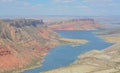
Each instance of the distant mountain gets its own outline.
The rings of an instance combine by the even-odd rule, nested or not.
[[[59,22],[54,23],[51,25],[47,25],[54,30],[92,30],[101,28],[105,28],[105,26],[101,24],[100,24],[93,19],[86,18],[84,19],[73,19]]]
[[[7,19],[9,20],[6,19],[2,21],[7,22],[9,22],[11,26],[15,26],[19,28],[19,27],[30,26],[35,26],[44,24],[43,20],[42,19],[38,20],[34,19],[21,19],[11,20]]]

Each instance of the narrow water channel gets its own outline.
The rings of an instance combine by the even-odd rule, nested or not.
[[[81,45],[73,46],[69,44],[60,45],[56,47],[55,48],[50,50],[48,54],[44,59],[44,62],[43,62],[41,67],[33,69],[27,70],[21,73],[39,73],[46,70],[57,68],[61,67],[66,66],[74,62],[80,54],[87,52],[94,49],[101,50],[106,48],[112,45],[111,43],[106,42],[102,39],[98,37],[97,36],[97,35],[93,33],[95,31],[56,31],[58,34],[65,38],[80,39],[84,39],[89,41],[88,43]]]

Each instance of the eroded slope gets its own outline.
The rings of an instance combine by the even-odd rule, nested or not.
[[[56,37],[58,37],[57,34],[48,28],[40,25],[44,23],[40,20],[41,21],[22,19],[18,19],[20,20],[9,20],[0,21],[0,73],[5,73],[16,71],[16,70],[19,71],[22,69],[31,67],[35,65],[39,62],[42,62],[42,58],[46,55],[49,49],[55,47],[55,45],[57,45],[58,41],[57,43]]]

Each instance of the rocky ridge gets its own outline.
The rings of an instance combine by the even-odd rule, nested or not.
[[[43,22],[42,20],[38,21],[40,20],[24,19],[18,19],[16,20],[1,20],[0,23],[0,64],[0,73],[13,73],[13,71],[21,71],[22,69],[29,68],[33,66],[37,65],[38,62],[42,62],[43,57],[46,55],[49,49],[55,47],[57,45],[58,41],[56,39],[58,36],[55,32],[48,28],[44,26],[42,26]]]
[[[106,27],[105,26],[97,22],[93,19],[85,18],[87,19],[73,19],[59,22],[53,23],[52,25],[48,26],[50,25],[47,26],[51,28],[54,30],[93,30],[98,29]]]

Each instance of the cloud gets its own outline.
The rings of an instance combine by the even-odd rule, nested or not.
[[[88,3],[98,5],[108,5],[112,3],[114,3],[114,1],[112,0],[83,0],[84,3]]]
[[[88,6],[89,8],[90,10],[91,8],[91,11],[99,15],[109,15],[110,14],[115,15],[115,14],[120,12],[119,8],[120,6],[120,1],[118,0],[82,0],[82,2],[83,4]]]
[[[89,2],[98,3],[102,3],[100,2],[104,3],[102,2],[106,3],[114,1],[112,0],[82,0],[85,2]]]
[[[12,2],[16,0],[14,0],[0,0],[0,2]]]
[[[64,3],[68,3],[76,1],[74,0],[53,0],[54,2],[61,3],[59,2]]]
[[[77,6],[76,7],[76,8],[81,9],[89,9],[89,7],[84,5],[79,5]]]

